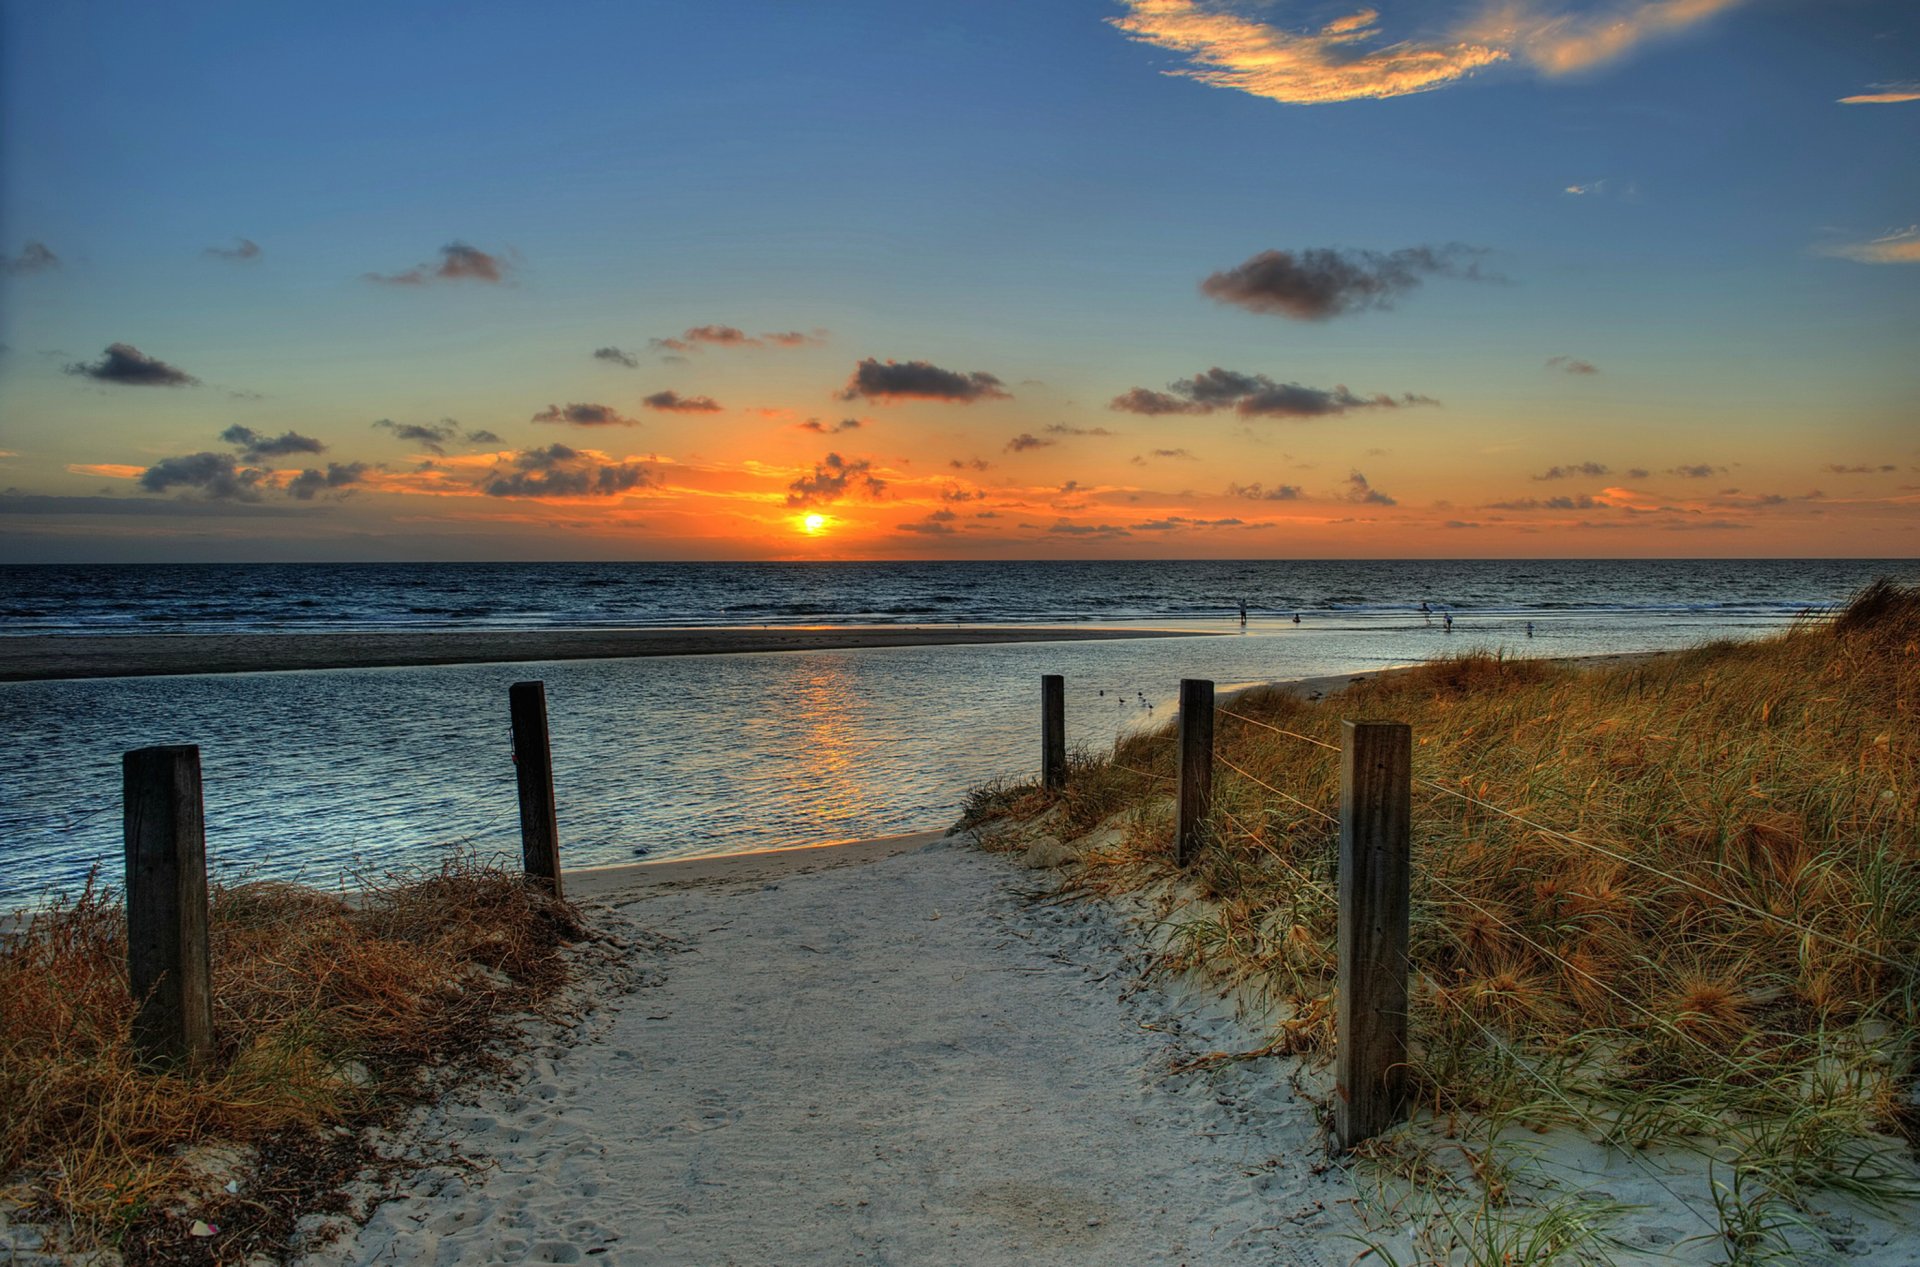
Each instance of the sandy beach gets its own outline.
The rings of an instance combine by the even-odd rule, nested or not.
[[[1199,636],[1197,631],[1077,627],[962,626],[679,628],[473,632],[121,635],[106,636],[34,635],[0,638],[0,681],[572,660],[677,655]]]

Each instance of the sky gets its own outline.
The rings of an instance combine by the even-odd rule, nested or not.
[[[1367,7],[1296,0],[1085,0],[309,5],[0,2],[0,561],[1916,556],[1920,540],[1920,7],[1907,0],[1424,0]]]

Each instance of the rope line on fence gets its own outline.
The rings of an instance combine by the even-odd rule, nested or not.
[[[1331,887],[1324,882],[1318,881],[1294,865],[1277,849],[1262,839],[1229,811],[1222,808],[1221,812],[1233,826],[1246,836],[1254,843],[1264,849],[1303,884],[1322,889]]]
[[[1339,745],[1282,728],[1244,715],[1225,708],[1217,710],[1223,715],[1281,735],[1299,740],[1318,747],[1335,751],[1340,751]]]
[[[1329,814],[1305,801],[1275,787],[1244,770],[1216,752],[1215,759],[1222,765],[1236,774],[1272,794],[1288,801],[1330,823],[1338,824],[1336,815]]]
[[[1157,779],[1168,779],[1173,777],[1172,775],[1153,772],[1139,769],[1134,767],[1123,765],[1117,762],[1110,762],[1110,767],[1119,770],[1152,780]]]
[[[1716,901],[1785,927],[1806,937],[1822,940],[1911,975],[1920,975],[1920,968],[1906,964],[1841,937],[1806,926],[1636,858],[1566,832],[1543,825],[1515,812],[1430,779],[1415,777],[1414,782],[1510,819],[1535,830],[1695,891]]]

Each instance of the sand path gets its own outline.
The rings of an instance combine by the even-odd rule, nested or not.
[[[614,1001],[586,1025],[587,1040],[541,1053],[525,1083],[474,1107],[439,1110],[458,1144],[497,1163],[469,1180],[430,1175],[421,1193],[384,1204],[361,1232],[306,1261],[317,1263],[603,1262],[640,1264],[823,1263],[1340,1263],[1352,1257],[1340,1174],[1322,1174],[1312,1116],[1264,1061],[1169,1076],[1181,1055],[1257,1043],[1214,1002],[1177,1001],[1141,983],[1112,917],[1090,903],[1034,903],[1047,880],[959,841],[918,839],[877,850],[822,850],[625,870],[651,879],[598,886],[634,925],[673,939],[648,965],[651,983]]]

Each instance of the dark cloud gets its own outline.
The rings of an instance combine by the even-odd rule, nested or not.
[[[977,488],[970,488],[957,484],[949,484],[940,491],[940,500],[951,503],[961,503],[977,500],[984,500],[987,495],[985,491]]]
[[[705,347],[738,348],[761,348],[769,346],[789,348],[821,343],[826,340],[828,331],[817,329],[811,332],[790,331],[764,333],[756,337],[749,335],[739,328],[721,324],[710,324],[689,328],[677,337],[649,339],[649,345],[655,349],[679,353],[698,351]]]
[[[1172,531],[1184,528],[1244,527],[1246,522],[1238,518],[1202,519],[1174,516],[1130,525],[1134,531]]]
[[[683,397],[673,390],[664,390],[644,397],[641,403],[648,409],[659,411],[686,413],[708,413],[721,411],[724,407],[710,397],[700,395]]]
[[[1130,536],[1129,530],[1119,525],[1103,524],[1094,525],[1078,524],[1063,518],[1058,520],[1046,530],[1051,534],[1090,538],[1118,538]]]
[[[1300,485],[1280,484],[1269,486],[1256,482],[1249,484],[1230,484],[1227,490],[1228,495],[1250,500],[1298,500],[1305,495]]]
[[[952,525],[958,517],[953,511],[942,509],[931,513],[921,520],[903,523],[896,526],[897,531],[929,535],[951,535],[956,531]]]
[[[19,255],[0,261],[0,268],[10,275],[27,275],[58,269],[61,264],[59,257],[40,241],[26,241]]]
[[[1682,465],[1667,469],[1666,474],[1683,478],[1696,479],[1708,478],[1727,469],[1723,466],[1717,466],[1706,464]]]
[[[619,348],[611,346],[597,348],[592,354],[594,358],[612,362],[622,365],[628,368],[638,368],[638,361],[635,356]]]
[[[205,256],[236,262],[247,262],[255,260],[261,255],[261,248],[250,239],[238,238],[236,246],[230,248],[220,247],[208,247],[204,252]]]
[[[235,424],[223,431],[219,437],[222,441],[242,450],[244,458],[252,462],[298,454],[317,454],[325,451],[325,444],[316,439],[298,434],[290,430],[278,437],[265,436],[244,425]]]
[[[1822,467],[1824,471],[1835,474],[1847,474],[1860,475],[1878,473],[1890,473],[1899,470],[1898,466],[1891,464],[1872,465],[1860,464],[1847,465],[1830,463]]]
[[[1175,413],[1202,414],[1229,407],[1242,417],[1314,417],[1340,415],[1356,409],[1391,408],[1440,404],[1436,399],[1416,394],[1359,396],[1341,384],[1329,390],[1278,382],[1262,374],[1247,374],[1215,366],[1190,378],[1169,384],[1170,393],[1135,388],[1109,402],[1110,409],[1151,415]]]
[[[240,467],[232,454],[202,452],[194,454],[160,459],[139,477],[139,487],[149,492],[159,493],[178,488],[197,490],[203,497],[213,500],[257,501],[262,488],[268,486],[269,473],[261,469]]]
[[[1422,246],[1387,252],[1311,248],[1297,252],[1270,250],[1261,252],[1236,267],[1210,275],[1199,285],[1202,292],[1222,303],[1233,304],[1255,312],[1281,315],[1300,320],[1324,320],[1350,312],[1390,308],[1394,301],[1418,288],[1426,278],[1435,276],[1487,281],[1478,264],[1487,251],[1458,244]]]
[[[816,465],[812,474],[790,482],[786,503],[790,507],[814,505],[826,506],[847,497],[879,498],[884,494],[885,482],[871,474],[871,462],[866,459],[848,461],[836,453],[830,453]]]
[[[196,499],[183,500],[140,497],[46,495],[25,493],[10,488],[0,491],[0,515],[88,515],[195,516],[212,517],[284,515],[290,512],[282,508],[255,502],[215,502]]]
[[[641,462],[612,463],[602,457],[557,443],[524,450],[501,460],[477,481],[478,490],[491,497],[535,499],[548,498],[609,497],[650,485],[653,476]]]
[[[1079,427],[1061,423],[1048,424],[1044,429],[1047,434],[1072,436],[1111,437],[1119,434],[1103,427]]]
[[[1184,448],[1161,448],[1151,450],[1145,454],[1137,455],[1130,460],[1132,464],[1144,466],[1152,459],[1179,460],[1195,460],[1194,454]]]
[[[1530,477],[1533,481],[1552,481],[1582,476],[1589,477],[1602,477],[1611,473],[1608,466],[1598,462],[1587,461],[1562,467],[1557,465],[1541,473]]]
[[[1521,511],[1541,509],[1554,510],[1589,510],[1603,507],[1604,503],[1598,502],[1588,494],[1558,496],[1547,498],[1523,498],[1487,504],[1486,509]]]
[[[1597,366],[1585,360],[1562,355],[1547,358],[1547,367],[1569,374],[1580,375],[1595,375],[1600,372]]]
[[[1356,469],[1351,471],[1347,481],[1347,485],[1342,495],[1344,500],[1355,503],[1388,506],[1398,505],[1396,499],[1371,486],[1366,476]]]
[[[876,400],[907,399],[943,400],[964,403],[985,399],[1009,399],[1011,395],[996,376],[980,371],[962,372],[943,369],[924,361],[894,362],[865,358],[858,363],[845,388],[837,394],[839,399],[852,400],[863,397]]]
[[[826,423],[817,418],[810,418],[796,425],[797,429],[823,434],[830,434],[859,429],[865,424],[858,418],[844,418],[834,423]]]
[[[481,250],[463,242],[455,241],[440,249],[440,261],[436,264],[423,264],[399,273],[389,274],[367,273],[366,280],[389,285],[416,286],[439,280],[471,280],[492,283],[502,282],[509,267],[502,257]]]
[[[638,426],[638,420],[623,416],[611,406],[594,403],[569,403],[563,407],[550,404],[547,408],[533,415],[529,421],[544,423],[554,423],[586,427],[609,426]],[[660,408],[671,406],[649,406]]]
[[[948,464],[952,469],[963,470],[984,471],[990,469],[992,464],[986,460],[977,458],[964,460],[960,459],[951,459]]]
[[[1630,468],[1626,473],[1627,477],[1634,479],[1645,479],[1649,477],[1650,473],[1646,468]]]
[[[324,471],[311,468],[305,469],[286,484],[286,493],[299,500],[311,500],[321,493],[335,491],[361,482],[368,468],[364,462],[329,463]]]
[[[176,367],[145,354],[129,344],[116,343],[109,345],[99,360],[92,362],[75,362],[65,367],[65,372],[106,383],[129,386],[172,386],[197,385],[199,380]]]
[[[457,421],[451,418],[444,418],[435,424],[401,424],[389,419],[380,419],[371,424],[373,428],[388,430],[401,440],[416,443],[434,454],[444,456],[447,445],[458,439],[469,444],[501,444],[501,438],[490,430],[480,429],[462,433]]]
[[[1029,433],[1021,433],[1010,440],[1005,447],[1006,452],[1018,453],[1053,445],[1055,441],[1038,438]]]

